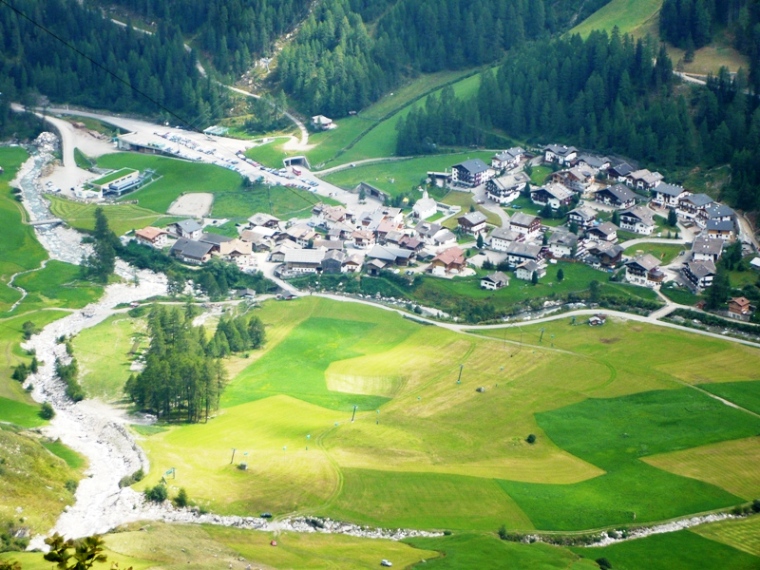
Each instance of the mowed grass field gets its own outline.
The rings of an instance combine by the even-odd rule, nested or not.
[[[267,213],[283,220],[294,218],[309,218],[314,205],[319,202],[336,206],[338,202],[328,197],[324,197],[308,191],[282,186],[267,186],[259,185],[252,189],[222,192],[215,195],[214,203],[212,209],[212,216],[218,218],[224,218],[236,221],[243,221],[257,212]]]
[[[142,442],[155,468],[141,487],[153,484],[167,468],[177,467],[176,487],[183,486],[198,503],[223,513],[313,513],[372,525],[493,531],[503,523],[512,529],[583,529],[660,520],[738,504],[744,500],[729,483],[742,475],[730,465],[722,478],[699,480],[647,464],[645,458],[749,439],[760,431],[760,418],[726,406],[660,369],[659,364],[725,356],[734,364],[722,374],[758,369],[760,351],[677,331],[627,322],[611,322],[601,328],[573,327],[566,322],[546,324],[543,345],[538,327],[488,332],[495,336],[463,335],[435,327],[425,327],[372,307],[311,297],[288,303],[267,302],[258,314],[267,325],[268,345],[230,382],[217,415],[206,424],[167,426],[166,431],[142,432]],[[524,440],[531,432],[538,437],[533,446]],[[236,467],[244,460],[249,466],[245,472]]]
[[[754,516],[743,519],[724,521],[713,524],[699,526],[691,530],[702,536],[725,544],[758,557],[760,557],[760,516]]]
[[[80,369],[79,380],[88,397],[112,401],[124,398],[123,387],[131,373],[130,368],[133,359],[132,350],[139,352],[147,347],[149,340],[146,335],[147,326],[144,319],[133,319],[124,314],[112,316],[94,327],[85,329],[74,338],[73,345]]]
[[[353,189],[361,182],[365,182],[382,190],[393,196],[403,193],[407,193],[415,197],[421,196],[417,189],[427,177],[427,171],[439,171],[450,170],[453,165],[469,159],[479,158],[486,162],[490,162],[493,152],[474,152],[465,153],[434,155],[403,160],[359,165],[326,175],[324,179],[328,182],[345,189]]]

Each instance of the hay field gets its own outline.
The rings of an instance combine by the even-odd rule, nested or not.
[[[495,337],[459,334],[437,327],[426,327],[372,307],[311,297],[287,303],[268,302],[258,313],[268,328],[268,346],[230,382],[217,415],[207,424],[170,426],[164,431],[143,434],[143,444],[156,468],[143,485],[153,484],[169,467],[177,467],[176,486],[184,486],[197,502],[219,512],[243,514],[267,510],[278,514],[313,513],[375,525],[492,531],[503,523],[514,529],[583,529],[660,520],[738,504],[744,499],[727,481],[743,475],[731,466],[723,480],[699,480],[650,465],[641,459],[749,438],[760,430],[760,419],[724,405],[687,385],[661,367],[730,353],[735,379],[758,362],[760,352],[685,333],[626,322],[610,322],[602,328],[574,327],[563,321],[545,324],[543,344],[538,327],[487,332]],[[538,437],[533,445],[524,441],[529,433]],[[248,471],[235,467],[246,458]]]

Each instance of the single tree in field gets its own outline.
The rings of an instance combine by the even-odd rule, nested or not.
[[[484,246],[484,241],[483,237],[481,233],[478,233],[477,239],[476,241],[476,245],[478,249],[482,249]]]
[[[562,268],[559,268],[557,272],[557,280],[558,282],[562,282],[564,278],[564,272]]]
[[[675,211],[675,209],[670,209],[668,215],[667,221],[668,225],[672,227],[676,227],[677,223],[677,215]]]

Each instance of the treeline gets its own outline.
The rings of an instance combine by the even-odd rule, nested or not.
[[[192,124],[205,126],[219,115],[222,93],[216,85],[199,75],[194,54],[185,51],[181,32],[176,26],[160,25],[155,34],[149,35],[115,25],[104,18],[99,11],[86,8],[79,3],[62,0],[14,0],[13,6],[30,18],[23,18],[6,6],[0,21],[0,87],[4,99],[17,100],[37,104],[37,94],[45,95],[54,103],[66,103],[110,110],[137,112],[177,121],[159,106],[166,107]],[[96,62],[118,76],[118,80],[90,61]],[[74,48],[69,48],[55,38],[53,33]],[[145,93],[159,105],[139,94],[135,89]]]
[[[248,273],[241,271],[237,265],[214,258],[198,269],[192,269],[180,263],[175,259],[153,248],[131,241],[126,245],[119,245],[116,251],[118,256],[135,267],[165,273],[168,279],[168,291],[170,295],[177,296],[183,292],[188,282],[192,283],[213,300],[221,299],[227,296],[232,288],[250,288],[259,293],[272,292],[278,287],[260,272]]]
[[[663,46],[616,33],[594,32],[585,41],[578,36],[551,41],[527,44],[518,50],[495,72],[484,72],[477,95],[466,100],[458,100],[449,87],[437,97],[428,98],[425,106],[411,112],[398,123],[397,153],[404,155],[434,152],[439,145],[480,145],[495,130],[523,140],[562,140],[580,147],[625,155],[657,168],[668,170],[696,164],[711,166],[733,162],[733,177],[727,198],[740,208],[750,210],[760,206],[756,190],[760,177],[760,164],[754,159],[760,140],[760,115],[757,98],[747,94],[746,76],[740,73],[733,77],[725,70],[709,80],[707,88],[673,89],[678,79],[672,74],[673,66]]]
[[[226,383],[226,373],[219,357],[235,352],[260,347],[264,341],[263,325],[257,317],[240,316],[235,318],[222,319],[212,340],[207,339],[204,327],[193,327],[191,323],[192,317],[178,308],[169,308],[158,306],[153,308],[148,319],[148,327],[151,340],[146,359],[146,366],[140,374],[131,376],[125,385],[125,391],[132,401],[141,409],[155,413],[162,418],[184,419],[191,422],[207,420],[211,411],[218,407],[219,398]]]
[[[307,112],[340,116],[362,108],[399,83],[402,78],[418,73],[477,66],[495,61],[507,51],[529,39],[539,38],[566,28],[575,19],[605,4],[609,0],[553,2],[546,0],[407,0],[370,2],[366,0],[325,0],[316,6],[299,30],[296,40],[285,47],[278,58],[278,73],[284,89],[296,98]]]
[[[277,39],[294,28],[305,16],[310,4],[309,0],[207,0],[200,2],[196,0],[110,0],[111,4],[124,8],[149,23],[154,21],[169,22],[179,26],[183,34],[194,37],[194,45],[211,54],[214,67],[223,73],[242,73],[250,67],[257,57],[270,54]]]

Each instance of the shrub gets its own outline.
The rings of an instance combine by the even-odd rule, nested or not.
[[[756,513],[760,513],[760,499],[755,499],[752,503],[752,511]]]
[[[47,420],[51,420],[55,415],[55,411],[50,403],[44,402],[41,406],[41,408],[39,412],[39,416],[43,419]]]
[[[178,494],[174,500],[174,504],[178,507],[182,508],[187,506],[189,502],[187,494],[185,488],[180,488]]]
[[[604,570],[608,570],[612,569],[612,565],[609,561],[609,560],[603,557],[599,558],[594,561],[600,566],[598,567]]]
[[[73,494],[75,493],[78,487],[78,481],[73,479],[68,479],[65,483],[65,485],[64,485],[67,490]]]
[[[168,495],[168,491],[165,484],[159,483],[153,487],[146,489],[145,494],[146,498],[150,501],[158,503],[163,503],[167,499]]]
[[[526,442],[530,444],[534,444],[535,443],[537,438],[535,434],[529,434],[527,438],[526,437]]]
[[[142,480],[144,476],[144,472],[142,468],[141,468],[136,471],[130,475],[128,475],[122,478],[119,483],[119,487],[127,487],[133,484]]]

